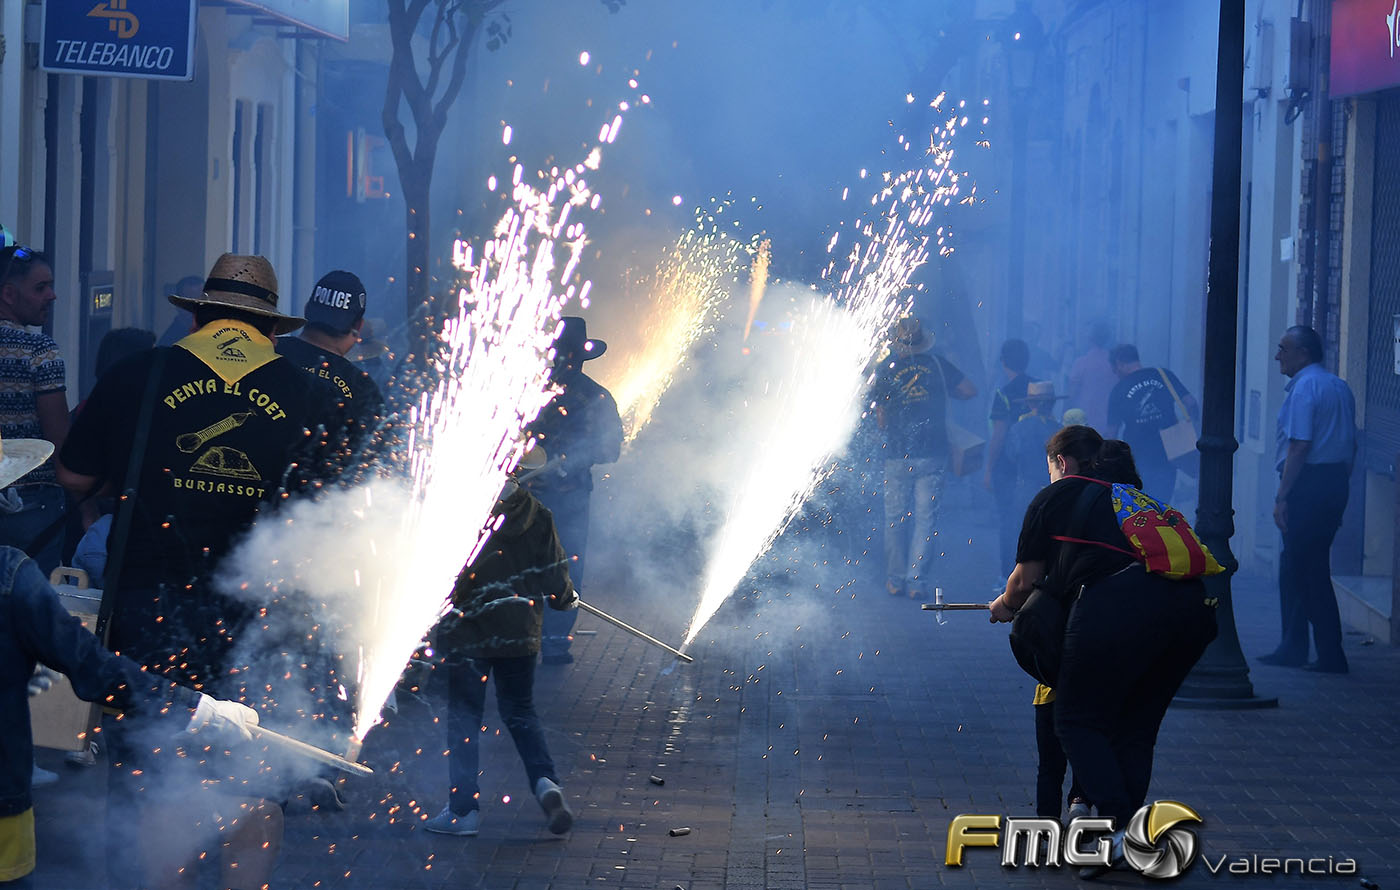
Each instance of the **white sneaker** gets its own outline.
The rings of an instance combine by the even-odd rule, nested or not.
[[[479,810],[475,809],[464,815],[459,816],[453,813],[448,805],[436,816],[423,823],[424,829],[430,832],[447,835],[458,836],[478,836],[480,817]]]
[[[539,802],[546,815],[548,828],[551,833],[560,835],[569,831],[573,822],[573,815],[566,802],[561,787],[547,777],[542,777],[537,781],[534,791]]]

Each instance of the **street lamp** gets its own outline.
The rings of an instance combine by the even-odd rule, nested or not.
[[[1205,708],[1252,708],[1277,706],[1277,699],[1256,696],[1238,640],[1229,579],[1238,566],[1228,544],[1234,532],[1232,500],[1234,451],[1239,447],[1234,435],[1238,298],[1245,0],[1222,0],[1220,8],[1210,240],[1208,272],[1202,435],[1197,445],[1201,455],[1200,494],[1195,529],[1227,572],[1205,579],[1207,591],[1217,598],[1218,633],[1179,690],[1174,703],[1179,706]]]
[[[1027,193],[1027,149],[1031,96],[1035,86],[1037,61],[1044,42],[1043,26],[1030,7],[1030,0],[1018,0],[1014,11],[1002,24],[1002,36],[1011,100],[1012,136],[1010,228],[1008,243],[1008,279],[1006,317],[1006,337],[1021,336],[1024,299],[1024,273]]]

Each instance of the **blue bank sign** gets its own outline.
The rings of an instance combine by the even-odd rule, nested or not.
[[[196,11],[196,0],[44,0],[41,45],[41,68],[49,72],[156,79],[189,80],[193,78]]]

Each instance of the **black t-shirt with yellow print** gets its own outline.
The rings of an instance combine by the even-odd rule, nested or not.
[[[118,492],[124,489],[141,402],[158,352],[165,352],[121,575],[115,585],[122,588],[188,584],[206,575],[239,534],[248,528],[259,508],[285,490],[294,492],[317,482],[335,468],[323,452],[327,440],[344,422],[333,397],[299,367],[278,355],[271,340],[241,322],[225,320],[209,324],[173,346],[138,354],[115,365],[97,384],[66,439],[61,456],[65,468],[109,481]]]
[[[365,466],[377,459],[376,438],[382,434],[387,439],[385,400],[373,379],[348,359],[323,349],[295,335],[276,338],[277,352],[323,383],[328,391],[332,393],[338,407],[348,417],[347,438],[342,445],[342,455],[355,469],[351,477],[359,477]]]

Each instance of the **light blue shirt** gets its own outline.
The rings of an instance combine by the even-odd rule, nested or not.
[[[1282,472],[1291,439],[1312,443],[1305,459],[1306,464],[1352,463],[1356,449],[1355,398],[1345,381],[1328,371],[1319,363],[1312,363],[1299,370],[1285,386],[1285,398],[1278,417],[1276,447],[1276,470]]]

